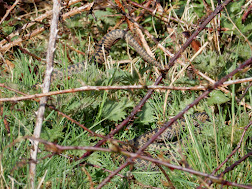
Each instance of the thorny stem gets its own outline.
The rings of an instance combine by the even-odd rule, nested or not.
[[[220,170],[221,167],[234,155],[241,146],[241,144],[245,135],[245,134],[248,129],[252,124],[252,121],[245,127],[239,142],[237,146],[225,160],[210,174],[213,175],[219,170]],[[218,175],[218,176],[223,175],[227,172],[227,168],[225,171]],[[212,181],[209,181],[208,184],[210,187],[212,183]],[[234,164],[237,165],[239,164]]]
[[[150,140],[143,145],[136,153],[138,155],[139,155],[155,140],[160,135],[169,127],[178,119],[182,117],[188,110],[194,106],[199,103],[199,101],[206,97],[211,91],[223,84],[224,80],[225,82],[226,80],[252,63],[252,56],[251,58],[247,60],[237,68],[227,75],[222,78],[222,79],[218,81],[210,88],[201,95],[192,103],[187,106],[187,107],[174,117],[161,128],[156,134],[152,136]],[[113,176],[119,172],[128,165],[133,162],[134,159],[138,157],[137,156],[134,158],[128,158],[126,162],[116,170],[100,183],[100,185],[96,188],[100,188],[103,186],[113,178]]]
[[[47,93],[50,89],[50,85],[51,75],[53,68],[53,63],[55,48],[57,35],[58,31],[58,27],[60,8],[60,0],[53,0],[53,15],[51,23],[50,31],[50,35],[48,45],[47,53],[46,57],[47,67],[44,79],[43,88],[43,93]],[[45,107],[47,102],[47,97],[43,97],[40,101],[40,105],[38,109],[36,124],[35,124],[33,136],[37,138],[39,138],[40,137],[42,125],[44,118]],[[29,187],[33,189],[35,188],[36,168],[36,164],[33,162],[30,163],[29,172]],[[32,145],[30,153],[30,156],[33,161],[36,161],[37,159],[38,145],[38,141],[32,141]]]
[[[64,117],[74,123],[82,128],[86,131],[90,133],[93,137],[94,136],[102,138],[105,138],[105,136],[98,134],[89,129],[82,124],[78,122],[69,116],[65,114],[56,108],[54,107],[56,106],[46,104],[46,106],[55,111],[60,115]],[[25,97],[30,96],[27,94],[22,92],[5,85],[6,84],[0,83],[0,87],[2,87],[14,92],[18,94],[20,94],[24,96]],[[34,99],[34,101],[39,102],[39,99]],[[43,92],[42,95],[44,94]]]
[[[188,47],[193,40],[204,28],[227,4],[231,2],[231,0],[226,0],[223,4],[219,5],[213,13],[209,15],[209,16],[194,33],[190,36],[186,42],[182,47],[169,62],[168,67],[164,70],[162,75],[159,76],[154,85],[158,85],[162,80],[165,76],[167,72],[174,64],[176,60],[180,57],[182,52]],[[138,106],[134,108],[134,109],[128,117],[114,130],[108,135],[108,138],[112,137],[115,134],[127,124],[135,115],[136,114],[151,95],[153,91],[154,90],[149,90],[147,94],[142,100]],[[140,149],[139,149],[138,153],[140,153],[152,142],[158,137],[160,133],[161,133],[177,119],[183,115],[187,110],[187,108],[183,113],[179,114],[176,116],[170,122],[169,121],[167,126],[163,128],[160,132],[153,136],[151,141],[150,141]],[[131,158],[129,160],[113,173],[104,180],[98,187],[99,188],[100,188],[108,182],[113,176],[113,174],[115,174],[121,170],[125,167],[132,161]],[[106,140],[100,140],[95,146],[97,147],[105,143]],[[88,156],[93,153],[91,152],[87,152],[80,158],[83,158]],[[209,90],[205,92],[203,97],[204,97],[212,90]],[[197,99],[201,100],[201,97]],[[188,109],[190,108],[188,105]]]
[[[229,167],[227,168],[220,174],[217,176],[221,176],[230,171],[231,171],[238,165],[245,160],[250,156],[252,155],[252,151],[251,151],[244,156]]]
[[[227,0],[224,2],[215,9],[207,18],[195,31],[187,40],[175,55],[171,59],[169,63],[166,67],[165,71],[169,70],[167,69],[173,66],[176,60],[180,57],[182,53],[192,42],[196,37],[205,27],[223,8],[233,0]]]
[[[239,142],[237,146],[227,158],[210,174],[213,175],[227,162],[235,153],[241,146],[241,144],[246,132],[251,125],[252,125],[252,120],[244,129],[243,133]]]
[[[152,162],[156,164],[163,165],[171,169],[174,169],[184,171],[195,175],[200,176],[206,177],[216,182],[217,183],[225,185],[235,186],[243,188],[250,188],[250,186],[235,183],[224,180],[221,178],[217,176],[209,175],[209,174],[194,170],[193,169],[180,166],[171,164],[167,162],[147,156],[137,154],[122,150],[121,153],[122,154],[132,158],[139,158]],[[59,154],[67,150],[91,150],[96,151],[111,152],[109,153],[114,152],[113,150],[105,148],[98,147],[84,146],[62,146],[45,140],[28,136],[22,138],[25,139],[30,139],[38,141],[43,144],[44,144],[47,150],[51,151],[55,154]],[[246,155],[241,159],[236,162],[241,162],[249,156],[250,156],[252,152],[250,152],[250,153]],[[118,176],[123,177],[125,177],[119,174],[118,175]],[[106,171],[111,172],[110,170],[106,170]],[[90,165],[96,167],[98,167],[94,165]]]
[[[127,90],[134,89],[134,90],[139,89],[143,89],[164,90],[178,90],[185,91],[202,90],[203,92],[207,88],[203,86],[185,87],[168,86],[154,85],[147,86],[143,85],[128,85],[126,86],[84,86],[77,88],[68,89],[57,91],[51,91],[47,93],[39,93],[31,95],[26,94],[20,97],[0,98],[0,102],[8,102],[6,101],[12,102],[10,101],[15,102],[23,100],[27,100],[31,99],[40,98],[47,96],[58,95],[60,94],[73,93],[84,91],[90,91],[115,90]],[[227,86],[233,84],[242,83],[252,81],[252,77],[248,78],[246,78],[234,80],[230,80],[226,82],[223,83],[223,86]],[[6,89],[10,90],[10,88],[3,83],[0,83],[0,87],[6,88]],[[240,98],[243,98],[245,93],[247,92],[252,83],[250,83],[250,84],[244,92],[243,96]]]
[[[152,89],[148,91],[146,95],[141,101],[134,109],[127,118],[112,131],[107,135],[107,139],[100,140],[95,146],[96,147],[98,147],[104,144],[108,139],[112,137],[122,129],[129,121],[133,120],[136,114],[140,111],[142,107],[145,103],[150,97],[154,90]],[[84,155],[79,158],[81,159],[87,157],[93,153],[92,151],[89,151],[84,154]],[[164,77],[160,76],[159,77],[155,83],[155,85],[158,85]]]
[[[203,30],[206,25],[220,12],[224,7],[225,6],[231,2],[233,0],[226,0],[223,4],[219,5],[212,14],[209,15],[209,16],[200,26],[188,39],[178,52],[172,57],[168,65],[165,70],[163,70],[162,74],[158,77],[155,83],[155,85],[157,85],[161,82],[164,77],[165,79],[166,74],[170,68],[174,65],[175,61],[180,57],[182,52],[188,47],[193,40],[199,33],[199,32]],[[114,130],[109,134],[108,135],[108,139],[114,136],[114,134],[118,133],[129,121],[133,120],[136,114],[140,111],[142,107],[148,99],[149,99],[153,92],[153,90],[149,90],[145,97],[143,98],[139,104],[140,105],[137,105],[128,117],[119,125],[118,125],[116,129]],[[106,141],[106,139],[104,139],[100,141],[95,145],[97,147],[103,145]],[[87,157],[93,153],[94,152],[90,151],[86,153],[80,158],[84,158]]]
[[[246,88],[243,94],[240,98],[240,99],[237,100],[237,104],[238,103],[243,99],[247,92],[250,88],[252,86],[252,82],[250,82],[250,83]]]

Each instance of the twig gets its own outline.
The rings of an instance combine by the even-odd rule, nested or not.
[[[89,129],[82,124],[78,122],[69,116],[65,114],[59,110],[57,109],[52,105],[48,105],[46,106],[53,110],[57,112],[60,115],[64,117],[74,123],[82,128],[86,131],[90,133],[93,137],[94,136],[102,138],[106,138],[105,136],[98,134]],[[19,91],[15,89],[9,87],[3,84],[0,84],[0,86],[5,88],[18,94],[25,95],[23,96],[28,96],[27,94]],[[39,102],[39,100],[38,99],[34,99],[34,101]]]
[[[48,11],[44,14],[36,18],[32,21],[31,22],[24,25],[23,26],[20,30],[24,30],[29,28],[35,24],[35,23],[43,21],[44,19],[52,15],[52,10],[51,10],[49,11]],[[19,35],[19,31],[16,31],[12,33],[7,37],[10,39],[14,37]],[[73,1],[69,1],[68,6],[75,4],[81,1],[82,0],[71,0]],[[6,43],[7,42],[8,42],[7,40],[3,40],[1,41],[0,42],[0,47]],[[63,5],[66,6],[68,5]]]
[[[139,158],[145,160],[161,165],[163,165],[173,170],[175,170],[173,169],[184,171],[193,174],[193,175],[202,176],[210,179],[216,183],[225,185],[236,186],[244,188],[250,188],[250,186],[235,183],[224,180],[221,178],[194,170],[190,168],[186,168],[181,166],[171,164],[161,160],[152,158],[147,156],[140,155],[136,153],[133,153],[125,151],[121,151],[120,153],[127,156],[136,159],[134,158]],[[30,137],[26,137],[32,140],[36,140],[45,145],[46,149],[53,152],[57,154],[61,153],[67,150],[85,150],[90,151],[90,150],[94,151],[111,152],[109,153],[114,152],[113,150],[105,148],[98,147],[84,146],[64,146],[58,145],[38,138]]]
[[[223,172],[218,175],[220,177],[224,175],[226,173],[233,170],[234,168],[242,162],[246,160],[249,156],[252,156],[252,151],[250,151],[250,152],[237,161],[229,167],[226,168]]]
[[[154,85],[158,85],[165,76],[167,72],[174,64],[176,60],[180,57],[182,52],[188,47],[193,40],[215,16],[228,4],[233,0],[227,0],[217,7],[213,13],[209,15],[209,16],[200,26],[189,38],[181,48],[174,56],[170,61],[168,65],[161,76],[159,76]],[[162,133],[173,123],[179,118],[187,111],[191,108],[190,105],[192,106],[196,104],[203,98],[210,93],[213,89],[209,89],[206,91],[191,104],[185,108],[185,109],[172,119],[160,129],[158,133],[157,133],[144,145],[137,152],[137,154],[140,154],[145,149]],[[132,162],[132,158],[129,158],[125,163],[106,178],[103,180],[97,188],[101,188],[102,187],[113,178],[114,175],[116,174]],[[238,72],[239,70],[240,69],[236,69],[214,85],[213,84],[213,88],[214,88],[222,84],[225,80],[229,78],[231,74],[234,74],[234,72]],[[151,95],[153,91],[154,90],[150,90],[141,102],[141,103],[146,101]],[[129,115],[130,119],[132,117],[139,111],[143,104],[138,108],[137,106],[133,111],[138,111],[136,112],[132,112],[130,116]],[[246,66],[252,62],[252,58],[248,60],[247,60],[244,64],[240,65],[239,68],[245,67]],[[81,157],[86,157],[86,156],[91,154],[91,152],[89,152],[85,154]],[[102,145],[105,141],[101,142],[102,141],[98,142],[96,146],[98,145]],[[125,125],[120,124],[121,127],[117,128],[120,129]],[[128,121],[130,120],[126,120],[126,124]]]
[[[188,110],[197,104],[204,98],[213,90],[223,84],[224,81],[231,77],[235,74],[251,64],[252,64],[252,57],[246,61],[237,68],[227,75],[222,78],[222,79],[218,81],[210,88],[197,98],[195,101],[188,105],[179,113],[168,122],[164,124],[162,128],[147,141],[147,142],[135,153],[139,155],[140,154],[152,143],[169,127],[178,119],[182,117]],[[101,188],[103,186],[112,179],[112,177],[120,171],[131,163],[135,158],[129,158],[125,163],[106,178],[103,180],[97,188]],[[230,1],[228,0],[229,1],[224,1],[226,2]]]
[[[227,16],[228,19],[233,25],[240,34],[245,40],[249,46],[252,52],[252,47],[250,42],[247,37],[243,34],[232,20],[230,17],[228,12],[226,8],[225,9]]]
[[[4,39],[5,40],[0,41],[0,51],[4,51],[3,52],[8,50],[12,47],[16,45],[18,45],[24,41],[29,39],[32,37],[33,37],[46,30],[47,29],[43,26],[44,27],[39,28],[28,34],[13,41],[12,42],[5,45],[4,44],[8,41]],[[72,12],[72,11],[69,12],[62,15],[63,20],[68,18],[69,17],[84,11],[88,11],[89,10],[92,3],[87,3],[87,4],[83,6]],[[34,25],[36,22],[41,21],[46,18],[52,15],[53,11],[49,11],[45,14],[36,18],[34,22],[27,24],[25,24],[22,28],[23,30]],[[8,37],[10,39],[16,36],[20,34],[17,32],[15,32],[6,37]]]
[[[250,83],[246,88],[244,92],[240,98],[241,99],[237,99],[237,103],[238,103],[243,99],[247,92],[250,88],[252,86],[252,82],[250,82]]]
[[[87,176],[88,179],[90,184],[90,189],[94,189],[94,181],[93,183],[92,178],[88,171],[84,168],[86,167],[82,167],[82,169]]]
[[[250,5],[246,11],[244,13],[242,17],[242,21],[243,25],[249,15],[250,13],[251,15],[252,9],[252,5]]]
[[[156,11],[152,9],[139,4],[133,1],[127,1],[131,4],[135,6],[143,9],[149,12],[154,16],[159,19],[167,23],[171,22],[169,21],[171,20],[177,22],[177,23],[186,24],[185,22],[176,18],[169,16],[169,19],[165,13],[162,13],[158,11]],[[195,26],[197,25],[192,25]],[[157,13],[159,14],[156,14]]]
[[[186,91],[199,90],[203,90],[207,89],[203,86],[187,87],[183,87],[163,86],[158,86],[152,85],[154,86],[135,85],[130,85],[128,86],[84,86],[79,88],[69,89],[58,91],[53,91],[46,93],[36,94],[32,95],[28,95],[20,97],[4,98],[0,98],[0,102],[12,101],[13,102],[24,100],[39,98],[41,98],[47,96],[57,95],[62,94],[79,92],[84,91],[93,91],[114,90],[121,90],[140,89],[144,89],[163,90],[179,90]],[[0,83],[0,87],[3,87],[8,88],[3,83]]]
[[[224,8],[224,6],[225,6],[233,0],[226,0],[224,3],[217,7],[215,11],[203,22],[200,26],[191,36],[183,46],[179,52],[175,54],[175,56],[170,60],[169,65],[156,80],[155,85],[157,85],[161,82],[164,77],[165,79],[166,74],[171,67],[180,56],[181,54],[185,49],[185,48],[189,46],[193,39],[199,32],[203,30],[206,25],[214,18],[216,14]],[[140,111],[142,107],[145,103],[151,96],[153,92],[152,88],[151,90],[149,90],[145,96],[141,101],[133,110],[127,118],[120,124],[119,124],[115,130],[111,131],[109,135],[108,134],[108,138],[110,138],[115,134],[119,132],[130,120],[134,119],[135,115]],[[104,180],[99,186],[100,187],[101,187],[113,177],[112,174]],[[101,140],[94,146],[100,146],[106,142],[106,140]],[[92,152],[90,151],[86,153],[80,158],[84,158],[92,154]],[[124,15],[128,15],[125,12],[121,11]],[[139,28],[143,28],[140,26],[139,24]],[[135,21],[131,19],[131,21],[133,21],[134,22]],[[131,18],[129,17],[128,17],[129,19]]]
[[[43,93],[45,93],[49,92],[50,86],[51,75],[53,70],[53,62],[55,49],[56,41],[58,30],[58,25],[60,9],[60,5],[61,1],[59,0],[53,0],[53,15],[51,25],[50,34],[47,53],[46,61],[47,63],[47,67],[44,80],[43,89]],[[42,125],[44,118],[45,106],[47,101],[47,97],[42,97],[40,101],[40,105],[38,110],[36,123],[33,136],[37,138],[41,137],[40,136]],[[33,162],[30,163],[30,168],[29,172],[30,176],[30,187],[33,189],[35,188],[35,186],[36,164]],[[31,159],[36,162],[37,158],[38,145],[38,141],[34,141],[32,142],[31,155]]]
[[[95,165],[87,162],[83,164],[83,166],[87,165],[88,166],[94,167],[102,170],[106,172],[110,173],[113,171],[103,168],[102,166],[96,165]],[[116,175],[122,178],[127,178],[125,176],[121,174],[118,174]]]
[[[107,136],[108,137],[107,139],[111,138],[117,133],[125,126],[129,123],[128,122],[134,119],[136,114],[139,112],[145,103],[151,96],[154,90],[152,89],[150,89],[145,96],[140,102],[133,110],[128,117],[117,126],[116,129],[112,130]],[[99,141],[98,142],[95,146],[96,147],[98,147],[104,144],[104,143],[108,140],[104,139]],[[92,151],[89,151],[87,152],[80,157],[83,158],[87,157],[93,153]],[[161,76],[156,80],[155,85],[158,85],[161,81],[164,78]]]
[[[92,2],[93,3],[88,3],[83,6],[77,8],[66,13],[62,15],[63,20],[67,20],[66,19],[77,14],[80,14],[81,12],[88,11],[90,10],[94,3]]]
[[[9,14],[19,2],[19,0],[16,0],[14,4],[7,10],[5,14],[2,18],[0,22],[0,26],[2,23]]]
[[[241,144],[245,135],[245,134],[248,129],[252,124],[252,121],[245,127],[240,140],[237,146],[225,160],[210,174],[213,175],[219,170],[220,170],[221,166],[222,168],[224,164],[234,155],[241,146]],[[211,183],[211,182],[208,183],[210,187]]]
[[[44,19],[52,15],[52,11],[49,11],[44,14],[38,17],[33,21],[31,21],[31,22],[24,25],[20,30],[23,30],[28,28],[32,26],[37,22],[40,22]],[[19,35],[19,31],[14,31],[16,32],[12,33],[8,36],[6,36],[10,39],[14,37]],[[4,39],[5,40],[0,41],[0,46],[1,48],[4,44],[8,42],[8,41]]]
[[[64,43],[64,42],[60,40],[60,42],[61,44],[66,46],[71,50],[76,52],[84,56],[87,55],[85,53],[79,50],[74,48],[74,47],[71,46],[66,43]]]
[[[164,46],[160,44],[156,38],[148,32],[149,31],[145,29],[131,18],[128,14],[122,11],[122,15],[123,14],[132,22],[139,28],[142,29],[147,36],[154,41],[158,48],[162,50],[167,56],[172,57],[174,58],[174,54],[173,54],[167,50]],[[203,77],[204,78],[211,83],[215,83],[216,82],[201,72],[197,70],[197,73]],[[194,39],[187,38],[189,39],[187,40],[188,44],[187,44],[183,47],[187,48],[188,45],[190,45],[191,41],[192,43]],[[220,90],[226,93],[231,93],[223,87],[220,87]],[[203,22],[200,27],[199,32],[203,30],[204,28],[203,26],[207,24]],[[185,65],[184,62],[179,59],[175,59],[182,65]],[[177,55],[180,54],[179,52],[175,54]],[[195,33],[196,31],[194,33],[195,37],[196,37]],[[167,70],[163,71],[166,72],[167,72]],[[190,42],[188,42],[188,40],[190,40]],[[182,51],[183,52],[185,49]],[[171,60],[170,61],[171,63]]]
[[[237,68],[227,75],[222,78],[222,79],[218,81],[210,88],[201,95],[193,102],[191,104],[187,105],[187,107],[174,117],[168,122],[164,124],[162,128],[154,135],[152,136],[150,140],[143,145],[137,152],[137,153],[141,153],[144,150],[160,135],[164,132],[166,128],[167,128],[174,123],[177,119],[181,118],[183,114],[187,112],[189,109],[197,104],[198,104],[199,101],[204,98],[213,90],[219,86],[226,80],[231,77],[238,72],[247,66],[251,64],[252,64],[252,57],[246,61]]]
[[[32,37],[33,37],[44,31],[45,31],[45,27],[40,27],[42,28],[39,28],[33,31],[32,33],[24,35],[24,36],[15,40],[14,41],[3,46],[1,47],[0,45],[0,51],[4,52],[5,51],[9,50],[12,47],[16,45],[18,45],[24,41],[31,38]]]
[[[129,19],[126,17],[125,18],[125,19],[127,23],[130,30],[133,31],[133,26]],[[122,4],[119,0],[115,0],[115,2],[119,8],[123,10],[124,12],[125,10]]]
[[[166,67],[165,71],[170,67],[172,67],[177,59],[181,56],[181,54],[190,44],[194,39],[214,17],[228,4],[233,0],[226,0],[226,1],[221,4],[222,5],[217,6],[217,7],[208,17],[195,31],[188,39],[183,45],[177,53],[171,59],[169,63]]]

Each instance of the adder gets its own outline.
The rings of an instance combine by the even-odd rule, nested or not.
[[[116,29],[111,31],[104,36],[103,37],[98,43],[96,46],[95,54],[94,57],[96,64],[101,65],[104,63],[104,58],[108,55],[111,48],[119,39],[124,39],[130,46],[134,48],[139,55],[147,62],[150,64],[155,66],[161,68],[161,65],[148,54],[138,43],[129,32],[120,29]],[[83,62],[82,62],[72,65],[71,65],[67,68],[67,72],[68,76],[70,76],[82,70],[84,70],[84,66]],[[52,74],[52,80],[57,80],[55,79],[63,78],[63,73],[65,73],[61,70],[55,70]]]

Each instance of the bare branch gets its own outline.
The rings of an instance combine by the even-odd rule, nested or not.
[[[96,136],[102,138],[106,138],[105,136],[98,134],[89,129],[82,124],[75,120],[69,116],[60,111],[53,106],[51,105],[47,105],[49,108],[55,111],[60,115],[71,121],[73,123],[74,123],[82,128],[86,131],[90,133],[92,136]],[[28,96],[27,94],[19,91],[15,89],[9,87],[3,84],[0,84],[0,86],[5,88],[18,94],[25,95],[23,96]],[[39,102],[39,99],[34,99],[34,101]]]
[[[252,60],[252,56],[251,58],[241,65],[235,70],[219,81],[214,84],[212,89],[209,89],[206,91],[200,96],[192,103],[189,105],[182,111],[161,128],[158,133],[151,137],[151,139],[137,151],[137,154],[141,154],[143,150],[147,148],[154,140],[178,119],[186,112],[192,107],[196,104],[202,99],[206,97],[212,90],[221,85],[225,81],[233,74],[237,72],[242,68],[247,66],[247,65],[251,64]],[[188,47],[193,40],[216,15],[228,4],[233,0],[227,0],[217,7],[213,13],[209,15],[209,16],[196,30],[188,39],[178,52],[171,59],[168,65],[164,71],[163,69],[163,75],[159,76],[154,85],[158,85],[162,80],[165,76],[167,72],[174,64],[176,60],[180,57],[182,52]],[[122,128],[123,128],[125,123],[126,125],[130,119],[134,117],[136,113],[140,110],[143,105],[150,97],[153,91],[154,90],[150,90],[147,94],[142,100],[139,105],[135,108],[129,117],[128,117],[117,128],[109,134],[109,137],[113,136],[116,133]],[[100,188],[102,187],[113,178],[113,176],[123,169],[125,167],[131,163],[133,159],[129,158],[121,167],[116,170],[100,183],[100,185],[96,188]],[[101,140],[103,141],[98,142],[95,146],[99,146],[103,144],[105,141]],[[91,152],[88,152],[82,156],[82,158],[87,156],[91,154]],[[115,133],[115,130],[119,130],[117,131]],[[126,14],[125,11],[124,14]]]
[[[251,64],[252,64],[252,57],[246,61],[237,68],[227,75],[218,81],[210,88],[197,98],[195,101],[188,105],[178,114],[174,117],[168,122],[164,124],[164,126],[155,134],[136,152],[138,155],[140,154],[153,142],[169,127],[178,119],[182,117],[188,110],[194,106],[199,103],[199,101],[206,97],[210,92],[224,83],[227,79],[231,77],[235,74]],[[96,188],[100,188],[110,181],[113,176],[119,172],[128,165],[131,164],[134,159],[135,158],[129,158],[121,167],[116,170],[100,183],[100,185]]]
[[[140,89],[144,89],[163,90],[178,90],[185,91],[202,90],[206,90],[205,86],[185,87],[164,86],[156,86],[154,85],[152,86],[134,85],[131,85],[127,86],[84,86],[79,88],[69,89],[58,91],[54,91],[46,93],[30,95],[28,95],[21,97],[1,98],[0,97],[0,102],[12,101],[14,102],[18,101],[31,99],[40,98],[47,96],[58,95],[60,94],[73,93],[84,91],[90,91],[95,90],[93,91],[113,90],[123,90]],[[252,81],[252,78],[245,78],[243,79],[232,80],[222,83],[224,84],[220,86],[226,86],[234,84],[247,82]],[[2,87],[7,88],[7,87],[4,83],[0,83],[0,87]]]
[[[2,18],[0,22],[0,26],[2,23],[9,14],[15,7],[19,2],[19,0],[16,0],[14,4],[7,10],[5,14]]]
[[[245,127],[239,142],[237,146],[225,160],[210,174],[213,175],[219,170],[220,170],[220,168],[224,166],[227,161],[238,151],[239,148],[240,150],[241,144],[242,142],[246,132],[251,125],[252,125],[252,121]],[[227,170],[232,170],[232,166],[230,167],[225,169],[225,171],[224,171],[220,174],[217,176],[221,176],[223,175],[227,172],[229,171]],[[208,183],[209,187],[212,183],[210,180]],[[239,163],[235,164],[236,165]],[[238,162],[240,162],[239,160]]]
[[[51,24],[50,34],[47,53],[46,61],[47,63],[47,67],[44,80],[43,89],[43,93],[45,93],[49,92],[50,86],[51,75],[53,70],[53,63],[55,48],[56,41],[58,29],[58,25],[60,9],[60,5],[61,1],[59,0],[53,0],[53,16]],[[33,136],[37,138],[41,137],[40,136],[42,125],[44,119],[44,115],[46,103],[47,101],[47,97],[42,97],[40,101],[40,105],[38,110],[36,123]],[[34,141],[32,142],[31,155],[30,154],[31,158],[35,162],[30,163],[30,168],[29,172],[30,176],[30,187],[33,189],[35,188],[35,184],[36,166],[35,161],[36,163],[37,157],[38,145],[38,141]]]
[[[3,45],[9,41],[5,40],[0,41],[0,51],[4,52],[9,50],[12,47],[16,45],[18,45],[24,41],[29,39],[43,32],[46,28],[44,26],[42,27],[37,29],[28,34],[17,39],[5,45]],[[93,3],[88,3],[84,6],[80,7],[74,11],[73,12],[71,11],[62,15],[62,18],[65,19],[69,18],[69,17],[84,11],[89,11]],[[22,27],[23,30],[34,25],[37,22],[41,21],[46,18],[52,15],[53,11],[49,11],[44,14],[40,16],[30,23],[26,24]],[[19,33],[18,31],[17,31],[8,36],[10,39],[20,34]],[[77,3],[76,1],[75,3]]]
[[[131,158],[138,158],[149,161],[153,163],[154,163],[165,166],[173,170],[179,170],[184,171],[190,173],[194,175],[201,176],[207,178],[208,178],[212,181],[219,184],[233,186],[237,186],[243,188],[250,188],[250,186],[246,185],[239,184],[227,181],[220,177],[211,175],[194,170],[190,168],[186,168],[181,166],[171,164],[164,161],[145,156],[135,153],[133,153],[122,150],[120,153],[127,156]],[[67,150],[84,150],[91,151],[89,150],[95,151],[110,152],[110,153],[114,152],[113,150],[105,148],[98,147],[82,146],[64,146],[58,145],[38,138],[30,137],[26,137],[33,140],[36,140],[45,145],[45,146],[47,150],[55,153],[58,154],[62,153]],[[252,154],[248,154],[246,157],[250,155]]]
[[[69,89],[58,91],[54,91],[46,93],[36,94],[32,95],[28,95],[21,97],[4,98],[0,98],[0,102],[12,101],[14,102],[22,100],[26,100],[30,99],[41,98],[46,96],[48,97],[49,96],[62,94],[79,92],[84,91],[90,91],[94,90],[94,91],[113,90],[124,90],[137,89],[141,89],[166,90],[180,90],[184,91],[199,90],[203,90],[207,89],[203,86],[187,87],[186,87],[158,86],[152,86],[134,85],[131,85],[127,86],[84,86],[79,88]],[[2,83],[0,83],[0,87],[7,87]]]

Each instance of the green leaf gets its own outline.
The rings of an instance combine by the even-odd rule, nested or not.
[[[53,129],[47,128],[49,127],[44,127],[41,134],[41,138],[46,139],[44,140],[52,141],[56,140],[60,138],[62,138],[63,135],[62,126],[58,125],[53,125],[55,126],[51,128]]]
[[[186,98],[181,101],[180,102],[179,108],[180,110],[185,108],[186,106],[194,101],[194,97],[193,96],[189,98]],[[193,109],[191,109],[187,112],[192,113],[193,113]]]
[[[139,116],[139,121],[144,124],[148,124],[154,122],[155,120],[154,113],[155,111],[153,107],[148,103],[146,103],[143,107],[141,112],[139,113],[138,118]]]
[[[96,99],[93,97],[85,96],[81,99],[77,98],[78,99],[74,98],[73,98],[71,103],[68,106],[66,111],[68,112],[73,111],[74,111],[86,108],[92,104]]]
[[[239,12],[240,11],[243,4],[244,4],[244,0],[240,1],[236,1],[231,4],[230,5],[230,10],[232,13]]]
[[[229,98],[224,95],[226,94],[224,94],[220,91],[212,91],[214,92],[210,93],[210,97],[207,101],[210,106],[215,104],[219,105],[227,102],[230,100]]]
[[[107,16],[108,15],[114,14],[113,12],[109,11],[102,11],[98,10],[94,12],[95,14],[95,18],[96,16],[97,20],[101,20],[108,24],[112,25],[116,24],[116,23],[115,19]]]
[[[122,98],[120,102],[110,100],[105,103],[103,108],[102,115],[104,117],[110,120],[115,121],[119,121],[125,118],[126,114],[127,116],[126,108],[131,107],[133,107],[134,104],[133,103],[128,101],[128,99],[124,98],[124,99]]]

